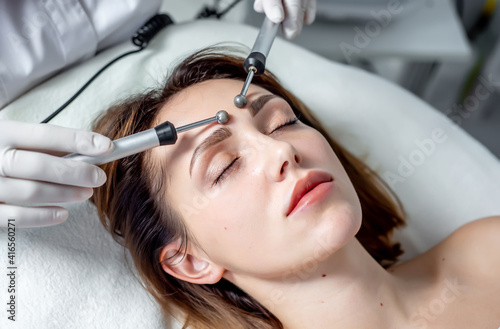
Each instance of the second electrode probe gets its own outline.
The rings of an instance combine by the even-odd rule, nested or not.
[[[224,125],[229,119],[229,114],[225,111],[221,109],[214,117],[199,121],[190,124],[175,128],[173,124],[167,121],[153,128],[115,140],[113,141],[114,149],[111,153],[100,156],[88,156],[75,153],[66,156],[63,158],[85,162],[90,164],[99,165],[114,161],[131,155],[136,154],[161,145],[167,145],[174,144],[177,140],[177,133],[183,132],[191,129],[211,123],[216,122]]]
[[[248,74],[240,94],[236,95],[234,99],[234,104],[239,108],[243,108],[247,103],[246,95],[254,75],[259,75],[265,72],[265,68],[266,58],[268,55],[273,42],[277,34],[280,24],[273,23],[266,17],[262,25],[256,40],[250,54],[244,62],[244,69]]]

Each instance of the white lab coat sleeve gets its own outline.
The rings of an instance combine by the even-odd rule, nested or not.
[[[24,0],[8,1],[0,0],[0,60],[0,109],[31,88],[55,74],[65,67],[93,56],[98,51],[131,37],[136,30],[158,11],[161,5],[161,0]]]

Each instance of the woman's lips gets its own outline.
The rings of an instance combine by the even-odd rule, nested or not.
[[[331,175],[320,171],[311,171],[303,178],[297,181],[291,196],[287,213],[287,217],[292,214],[309,205],[321,200],[333,187],[333,179]]]

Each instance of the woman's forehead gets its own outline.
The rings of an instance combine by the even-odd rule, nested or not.
[[[187,88],[178,94],[166,104],[162,108],[157,120],[157,124],[165,121],[169,121],[177,128],[182,126],[188,124],[215,116],[218,111],[225,110],[229,113],[230,117],[228,126],[231,125],[231,115],[244,112],[249,112],[249,110],[236,107],[233,102],[234,96],[240,93],[243,82],[235,80],[223,79],[211,80],[191,86]],[[205,126],[190,130],[178,135],[178,139],[175,145],[153,149],[153,157],[160,160],[164,163],[168,163],[173,167],[177,167],[176,163],[194,150],[202,139],[203,140],[215,127],[212,125]],[[247,94],[249,102],[259,95],[270,93],[265,89],[255,85],[251,85]]]
[[[215,79],[193,85],[187,88],[176,95],[167,103],[161,108],[157,121],[159,123],[166,121],[170,121],[177,127],[214,116],[220,110],[224,110],[231,112],[237,110],[242,111],[234,105],[233,100],[235,96],[241,92],[243,82],[237,80],[223,79]],[[268,92],[263,88],[255,85],[251,85],[247,95],[250,98],[254,94]]]

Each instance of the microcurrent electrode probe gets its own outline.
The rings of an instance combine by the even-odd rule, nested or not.
[[[176,128],[168,120],[153,128],[115,140],[113,141],[114,149],[111,153],[100,156],[88,156],[75,153],[63,157],[96,165],[100,165],[120,159],[131,155],[136,154],[161,145],[169,145],[174,144],[177,140],[177,133],[183,132],[191,129],[211,123],[216,122],[224,125],[230,119],[227,111],[221,110],[213,117]]]
[[[243,65],[245,70],[248,74],[240,94],[236,95],[234,99],[234,104],[239,108],[243,108],[247,103],[246,95],[254,75],[259,75],[265,72],[265,68],[266,58],[268,55],[273,42],[277,34],[280,24],[273,23],[266,17],[264,20],[260,30],[250,54],[245,60]]]

